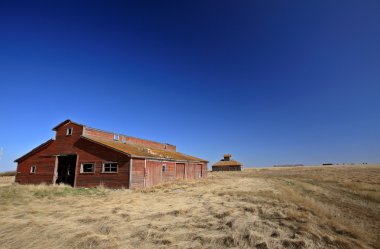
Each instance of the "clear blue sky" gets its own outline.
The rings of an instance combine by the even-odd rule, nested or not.
[[[175,144],[180,151],[207,159],[212,163],[220,159],[224,153],[229,153],[247,166],[295,163],[314,164],[325,162],[380,162],[380,1],[374,1],[163,1],[29,1],[12,1],[0,1],[0,147],[4,148],[0,162],[0,171],[15,169],[14,159],[55,135],[50,129],[67,118],[93,127]]]

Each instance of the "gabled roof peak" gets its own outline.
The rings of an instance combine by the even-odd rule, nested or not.
[[[54,131],[55,131],[60,127],[68,123],[71,123],[82,126],[86,126],[81,124],[71,121],[73,120],[68,119],[64,121],[59,124],[52,129]]]

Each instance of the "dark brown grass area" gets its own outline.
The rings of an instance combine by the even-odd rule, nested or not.
[[[50,248],[54,249],[65,248],[253,248],[269,249],[276,248],[356,248],[380,248],[379,238],[380,224],[379,203],[380,167],[362,167],[307,167],[246,170],[242,172],[226,172],[210,173],[209,179],[177,182],[143,190],[112,190],[102,187],[94,189],[75,189],[65,186],[28,185],[22,186],[15,184],[12,176],[0,177],[0,248]]]

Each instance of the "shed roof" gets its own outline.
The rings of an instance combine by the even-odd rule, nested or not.
[[[97,137],[92,136],[84,135],[82,138],[90,141],[104,146],[128,155],[132,157],[151,158],[156,159],[160,159],[181,161],[209,162],[206,160],[184,154],[179,152],[165,150],[138,145],[137,144],[125,143],[118,141],[108,140]]]

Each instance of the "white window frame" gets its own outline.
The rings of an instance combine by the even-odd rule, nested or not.
[[[164,174],[167,170],[167,165],[166,164],[162,164],[162,171]]]
[[[104,162],[102,165],[102,173],[110,174],[114,174],[118,173],[118,163],[116,162]],[[107,164],[116,164],[116,172],[110,171],[105,171],[105,165]],[[111,165],[110,168],[111,170]]]
[[[80,173],[83,174],[91,174],[95,173],[95,163],[93,162],[90,162],[86,163],[81,163]],[[85,164],[91,164],[92,166],[92,171],[90,172],[84,172],[83,169],[83,165]]]
[[[114,140],[119,141],[119,134],[114,134]]]
[[[36,166],[34,165],[33,164],[30,168],[30,174],[35,174],[36,172]]]
[[[73,133],[73,129],[74,128],[71,127],[67,128],[66,133],[67,136],[71,136]]]
[[[125,143],[126,143],[126,139],[125,136],[122,136],[122,142]]]

